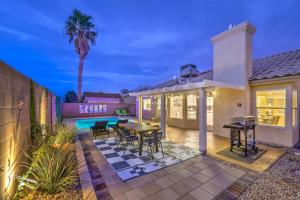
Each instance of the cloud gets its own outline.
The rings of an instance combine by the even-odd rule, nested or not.
[[[72,80],[58,79],[47,79],[41,78],[39,79],[35,79],[35,81],[39,82],[43,82],[54,83],[67,84],[76,85],[77,83],[77,79],[75,80],[76,79]],[[91,83],[90,81],[83,81],[83,83],[82,81],[83,85],[87,85]]]
[[[144,56],[150,57],[154,54],[167,53],[169,54],[178,52],[177,51],[176,45],[176,41],[178,41],[184,36],[184,32],[178,32],[167,30],[155,30],[147,31],[149,30],[141,31],[120,31],[115,32],[103,30],[103,32],[100,31],[99,37],[97,39],[97,45],[90,50],[94,49],[102,54],[111,55],[134,56],[142,55]]]
[[[25,41],[28,40],[41,40],[40,38],[36,36],[19,30],[11,28],[5,27],[1,25],[0,26],[0,32],[5,33],[3,34],[8,34],[13,36],[17,36],[19,40]]]

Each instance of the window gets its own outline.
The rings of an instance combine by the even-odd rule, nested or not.
[[[292,92],[292,126],[295,127],[297,126],[297,90],[294,89]]]
[[[157,110],[160,110],[161,108],[161,98],[159,97],[157,97]]]
[[[285,120],[286,98],[286,93],[285,89],[282,89],[278,90],[256,91],[256,100],[257,116],[258,122],[259,124],[277,126],[284,127],[285,125]]]
[[[149,98],[145,99],[143,99],[143,110],[151,111],[151,99]]]
[[[207,99],[207,125],[212,126],[213,126],[213,96],[208,96]]]
[[[170,118],[173,118],[182,119],[183,100],[183,97],[181,96],[174,96],[170,98]]]
[[[187,95],[187,119],[197,119],[197,115],[196,117],[197,111],[197,97],[198,96],[194,95],[190,94],[192,95]]]

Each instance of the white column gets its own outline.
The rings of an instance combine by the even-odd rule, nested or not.
[[[288,86],[286,89],[286,108],[285,117],[286,115],[285,122],[286,122],[285,126],[289,129],[291,130],[292,128],[292,93],[293,89],[292,91],[292,86]]]
[[[206,93],[205,88],[201,88],[200,90],[199,101],[199,149],[201,153],[202,154],[206,154],[207,150],[207,118],[206,105]]]
[[[161,108],[160,113],[160,124],[161,130],[163,134],[163,137],[165,137],[166,133],[165,118],[166,120],[166,114],[165,110],[166,112],[165,103],[166,105],[165,100],[165,96],[166,95],[162,94],[161,93],[160,98],[161,103],[160,108]]]
[[[138,123],[142,123],[143,108],[143,98],[144,97],[140,96],[138,98]]]

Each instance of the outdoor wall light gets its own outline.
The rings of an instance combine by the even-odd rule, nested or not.
[[[213,97],[217,96],[216,95],[216,91],[214,89],[212,92]]]

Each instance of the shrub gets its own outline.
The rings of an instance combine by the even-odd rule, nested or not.
[[[35,125],[31,127],[32,143],[34,147],[34,151],[35,150],[42,146],[43,144],[47,143],[49,139],[53,134],[50,130],[50,129],[47,125],[43,124],[35,124]]]
[[[64,102],[67,103],[77,103],[78,101],[78,97],[75,91],[68,91],[65,95]]]
[[[31,191],[39,191],[43,193],[51,194],[60,192],[71,189],[74,186],[78,184],[77,179],[77,168],[79,164],[76,158],[74,146],[72,142],[76,133],[76,128],[62,123],[55,126],[52,133],[46,126],[36,126],[34,129],[36,138],[40,138],[35,141],[38,146],[32,154],[28,155],[30,162],[24,164],[28,169],[26,173],[22,177],[18,178],[20,183],[18,189],[15,200],[16,199],[21,196],[25,196]]]
[[[75,126],[69,126],[63,123],[62,123],[55,125],[54,131],[55,135],[54,144],[58,145],[62,145],[63,144],[72,142],[76,134],[77,130]]]
[[[51,194],[67,190],[69,189],[77,184],[77,161],[74,153],[74,149],[69,144],[64,148],[53,148],[47,145],[45,145],[38,150],[35,154],[30,168],[28,174],[28,178],[26,180],[25,186],[31,190],[39,190]]]

